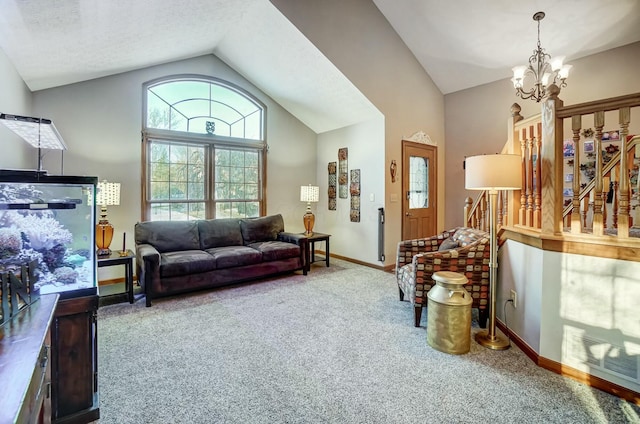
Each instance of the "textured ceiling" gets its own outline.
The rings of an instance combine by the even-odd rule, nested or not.
[[[319,133],[372,118],[380,113],[268,0],[107,0],[0,0],[0,45],[31,90],[35,91],[187,58],[214,53],[315,131]],[[640,0],[540,0],[521,2],[506,0],[459,0],[446,2],[439,0],[373,0],[444,94],[509,77],[511,67],[525,62],[535,47],[538,27],[531,17],[537,10],[544,10],[548,16],[541,22],[541,43],[551,55],[566,54],[567,61],[640,40]]]

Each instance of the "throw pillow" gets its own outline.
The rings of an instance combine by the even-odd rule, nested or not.
[[[257,242],[272,241],[277,240],[278,234],[284,231],[284,224],[282,215],[278,214],[275,215],[257,218],[246,218],[240,220],[240,226],[245,246]]]
[[[438,251],[442,251],[447,250],[454,249],[459,247],[459,243],[456,241],[451,237],[450,237],[446,239],[439,245]]]

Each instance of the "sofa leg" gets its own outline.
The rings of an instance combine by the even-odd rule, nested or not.
[[[399,292],[399,297],[400,301],[403,301],[404,299],[404,293],[400,287],[398,288]]]
[[[489,316],[489,311],[486,307],[485,309],[479,309],[479,326],[482,328],[487,328],[487,323]]]
[[[422,311],[422,306],[420,305],[414,307],[415,324],[415,327],[420,327],[420,323]]]

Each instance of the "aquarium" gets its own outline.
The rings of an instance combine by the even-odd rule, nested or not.
[[[97,294],[94,228],[96,222],[94,203],[97,177],[51,176],[42,171],[0,170],[0,273],[19,275],[23,266],[32,265],[34,276],[34,289],[40,294],[59,293],[62,298]]]

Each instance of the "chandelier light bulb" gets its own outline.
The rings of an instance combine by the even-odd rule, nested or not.
[[[563,81],[568,77],[570,69],[571,69],[573,65],[570,65],[566,64],[568,65],[563,65],[561,69],[559,71],[559,75],[560,77]]]
[[[563,62],[565,58],[564,56],[557,56],[559,57],[554,57],[551,61],[551,67],[553,71],[559,71],[563,66]]]

